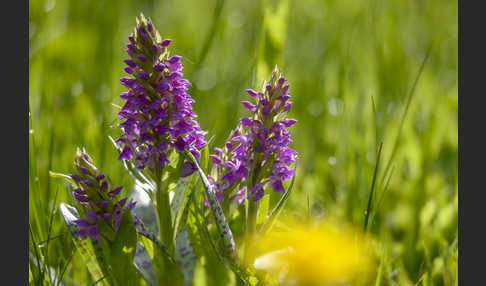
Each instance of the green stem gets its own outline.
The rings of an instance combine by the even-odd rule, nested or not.
[[[251,249],[253,249],[253,245],[254,237],[256,233],[257,220],[258,202],[259,201],[256,201],[248,200],[248,207],[247,226],[246,235],[245,257],[245,262],[251,264],[253,258],[251,254]]]
[[[258,206],[258,201],[249,201],[249,208],[248,213],[249,211],[248,220],[248,229],[250,236],[250,238],[252,234],[256,233],[257,216]]]
[[[159,168],[157,168],[156,173],[157,183],[156,181],[157,188],[155,196],[156,199],[155,204],[156,210],[159,229],[159,234],[160,240],[167,248],[168,252],[172,254],[173,250],[172,236],[172,223],[170,202],[169,193],[166,184],[163,183],[161,179],[162,170]]]

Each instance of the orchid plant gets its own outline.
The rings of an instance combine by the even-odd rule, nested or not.
[[[250,114],[238,121],[223,147],[213,147],[213,153],[191,107],[195,101],[188,92],[191,83],[183,76],[182,56],[170,54],[171,39],[162,39],[153,22],[142,15],[137,19],[135,29],[128,38],[125,76],[119,79],[126,89],[120,96],[124,103],[118,113],[121,135],[112,141],[119,152],[118,158],[134,181],[136,187],[146,192],[152,201],[158,225],[150,231],[134,212],[136,201],[129,201],[127,197],[120,198],[123,188],[112,182],[107,175],[97,169],[93,160],[84,149],[78,149],[74,162],[75,172],[62,176],[69,181],[74,206],[61,203],[61,211],[77,245],[83,250],[82,255],[93,278],[101,285],[192,285],[198,264],[205,259],[216,258],[236,275],[239,285],[274,285],[275,280],[253,267],[251,252],[257,234],[264,234],[269,230],[289,196],[295,175],[296,151],[289,146],[292,142],[289,128],[298,121],[287,117],[292,104],[287,80],[276,68],[260,90],[246,89],[253,101],[241,101]],[[281,194],[278,203],[270,210],[268,196],[270,192]],[[292,179],[286,191],[283,183]]]

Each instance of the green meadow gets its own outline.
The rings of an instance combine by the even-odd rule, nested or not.
[[[457,1],[314,0],[176,1],[81,0],[77,1],[37,0],[29,2],[29,255],[33,285],[96,285],[74,244],[58,208],[61,202],[73,204],[74,200],[64,181],[50,176],[49,172],[71,173],[77,146],[86,148],[98,167],[124,188],[122,194],[129,195],[135,182],[127,174],[109,137],[117,138],[121,133],[117,114],[124,101],[118,95],[126,89],[120,82],[125,64],[127,37],[133,30],[135,19],[141,13],[151,18],[163,38],[171,38],[173,53],[183,57],[184,75],[193,85],[188,92],[195,101],[193,109],[203,130],[207,131],[210,149],[223,145],[240,118],[248,114],[239,101],[248,100],[245,88],[259,89],[276,64],[288,80],[293,103],[289,116],[299,121],[290,128],[293,149],[298,152],[295,182],[283,214],[303,218],[331,219],[366,230],[378,245],[379,258],[372,285],[457,285],[458,238],[458,36]],[[194,285],[238,285],[230,274],[218,284],[201,273],[196,274]],[[40,262],[46,270],[42,275],[33,270]],[[279,198],[272,194],[272,204]]]

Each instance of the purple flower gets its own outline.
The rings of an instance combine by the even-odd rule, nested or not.
[[[252,199],[253,201],[257,201],[261,199],[263,197],[264,193],[263,184],[261,183],[257,183],[252,187],[248,193],[247,197],[248,199]]]
[[[204,137],[205,133],[200,127],[196,119],[197,115],[192,111],[192,105],[194,101],[187,92],[190,82],[183,78],[181,56],[176,55],[169,57],[167,52],[171,39],[159,41],[158,32],[150,21],[141,16],[133,35],[129,36],[130,45],[134,46],[128,52],[130,59],[125,60],[132,75],[120,79],[121,83],[129,90],[120,96],[126,102],[118,114],[121,121],[119,125],[124,133],[116,140],[122,150],[118,158],[120,160],[133,160],[137,169],[153,168],[169,163],[169,152],[174,149],[179,151],[188,150],[199,159],[199,149],[207,144]],[[186,168],[187,173],[192,170]]]
[[[123,149],[118,158],[118,160],[127,160],[131,159],[133,155],[131,150],[129,146],[126,145]]]
[[[274,180],[270,182],[270,184],[275,191],[278,192],[284,193],[285,191],[283,187],[282,181],[277,179],[278,180]]]
[[[248,127],[252,125],[253,124],[253,120],[250,118],[248,118],[244,117],[246,118],[242,118],[241,117],[240,122],[243,126]]]
[[[151,48],[152,48],[152,52],[155,54],[157,54],[158,50],[159,49],[157,45],[153,44]]]
[[[110,203],[106,200],[102,200],[100,204],[100,208],[104,209],[108,208],[109,204]]]
[[[111,214],[107,213],[102,214],[101,216],[105,221],[109,221],[111,218]]]
[[[286,126],[284,127],[289,127],[293,125],[298,121],[294,119],[286,119],[281,122]]]
[[[209,155],[213,163],[219,165],[223,163],[221,162],[223,162],[221,158],[216,155]]]
[[[146,56],[143,54],[139,54],[137,55],[138,59],[139,59],[143,62],[146,62],[147,60]]]
[[[163,72],[165,67],[163,63],[157,63],[155,64],[154,65],[154,71],[159,72]]]
[[[255,111],[256,109],[256,105],[253,104],[247,101],[243,101],[241,102],[246,109],[250,111]]]
[[[181,177],[186,177],[192,174],[197,169],[194,163],[190,161],[187,161],[183,163],[182,171],[181,173]]]
[[[86,174],[90,174],[91,173],[89,169],[87,167],[80,165],[79,168],[82,172]]]
[[[122,207],[124,207],[126,203],[127,199],[128,198],[124,198],[120,200],[119,199],[118,204]]]
[[[79,231],[75,233],[83,239],[87,239],[85,238],[90,237],[95,240],[100,244],[102,243],[100,233],[99,233],[97,221],[89,218],[87,219],[79,219],[75,221],[74,221],[77,225],[79,227]]]
[[[128,60],[124,60],[124,61],[129,67],[134,68],[137,66],[135,62],[131,60],[127,59]]]
[[[105,179],[105,181],[102,181],[100,187],[100,188],[102,191],[106,191],[108,187],[108,183]]]
[[[75,159],[75,166],[79,173],[69,175],[73,178],[76,178],[73,186],[75,190],[71,193],[79,203],[84,206],[86,216],[75,221],[76,224],[79,228],[77,235],[84,239],[89,237],[101,244],[102,238],[99,231],[98,218],[99,217],[106,221],[108,226],[112,227],[116,234],[123,212],[127,210],[132,210],[136,202],[131,202],[127,204],[127,198],[118,199],[117,196],[120,192],[122,188],[121,186],[117,187],[106,195],[107,190],[112,188],[109,178],[95,167],[91,158],[84,150],[78,149]]]
[[[129,74],[133,74],[133,68],[128,66],[124,68],[124,71]]]
[[[245,200],[246,190],[247,189],[246,186],[244,187],[236,193],[235,197],[233,198],[232,202],[236,202],[236,203],[240,204]]]
[[[253,97],[257,97],[258,96],[258,92],[257,92],[252,89],[246,89],[246,91],[249,95]]]
[[[77,174],[69,174],[68,176],[72,178],[74,181],[79,182],[81,180],[79,175]]]
[[[117,187],[110,192],[111,197],[112,196],[115,196],[119,194],[121,191],[123,187],[124,186],[119,186]]]
[[[138,75],[140,78],[146,81],[149,80],[150,77],[148,73],[142,70]]]
[[[80,194],[76,192],[72,192],[72,193],[76,200],[77,200],[81,203],[85,203],[90,201],[89,200],[87,196]]]
[[[249,117],[242,117],[238,127],[232,131],[224,147],[217,150],[216,155],[210,155],[213,163],[213,168],[217,170],[214,174],[221,174],[215,181],[214,185],[222,191],[231,190],[232,193],[225,193],[225,196],[233,197],[233,202],[241,203],[245,198],[245,193],[248,187],[247,199],[257,201],[263,197],[265,186],[269,186],[276,192],[285,192],[282,181],[288,180],[295,175],[295,170],[290,168],[291,164],[295,162],[296,151],[287,146],[293,142],[290,138],[290,132],[286,129],[295,124],[298,120],[287,118],[287,113],[291,106],[289,90],[289,85],[284,83],[288,80],[281,76],[277,78],[278,70],[275,69],[269,81],[260,92],[249,89],[245,90],[256,102],[242,101],[243,106],[253,114]],[[252,181],[249,186],[247,181],[250,174],[253,180],[258,177],[258,181]],[[233,190],[239,190],[235,194]]]
[[[165,47],[166,47],[173,41],[170,39],[164,39],[160,44],[160,46]]]
[[[89,179],[84,179],[80,181],[81,184],[89,187],[92,186],[92,185]]]

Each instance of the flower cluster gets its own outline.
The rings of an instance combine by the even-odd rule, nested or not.
[[[292,104],[290,100],[289,87],[285,78],[280,75],[277,79],[278,70],[274,69],[269,83],[265,83],[260,92],[249,89],[245,90],[256,102],[242,101],[243,106],[254,114],[250,117],[241,118],[238,128],[233,130],[223,149],[215,148],[215,154],[210,156],[216,169],[215,173],[222,175],[216,183],[211,177],[220,198],[224,197],[222,193],[230,193],[240,182],[245,182],[245,186],[236,192],[234,199],[241,203],[244,199],[244,195],[248,187],[247,198],[255,201],[260,200],[264,193],[264,186],[269,185],[277,192],[284,192],[282,181],[290,179],[295,174],[295,170],[290,168],[290,164],[294,163],[297,152],[287,146],[292,142],[288,128],[298,121],[287,118],[287,114]]]
[[[76,220],[75,222],[79,228],[78,235],[85,240],[88,236],[97,241],[101,244],[101,237],[99,223],[99,218],[110,226],[112,230],[116,233],[120,225],[123,214],[127,209],[132,210],[136,202],[127,203],[127,198],[118,199],[117,198],[123,186],[114,187],[108,177],[97,169],[89,155],[84,151],[78,149],[75,159],[75,165],[77,172],[69,175],[74,182],[74,190],[72,193],[76,200],[85,207],[86,213],[86,218]]]
[[[216,168],[213,176],[220,179],[219,181],[215,181],[210,175],[208,179],[210,183],[214,186],[216,197],[220,202],[224,201],[225,195],[232,201],[236,201],[240,203],[244,200],[246,192],[246,186],[244,186],[233,195],[232,192],[241,182],[244,182],[248,172],[248,167],[250,163],[248,155],[246,156],[248,148],[248,142],[247,140],[248,132],[242,135],[242,129],[240,125],[230,133],[230,135],[223,148],[214,147],[216,155],[212,154],[210,156],[213,163]]]
[[[168,39],[162,40],[158,32],[153,26],[150,20],[141,15],[133,34],[130,35],[126,51],[131,58],[124,61],[127,65],[124,70],[130,76],[123,77],[119,80],[129,90],[119,95],[126,102],[119,113],[123,133],[117,141],[123,149],[118,160],[129,160],[135,157],[135,164],[138,169],[143,169],[147,166],[151,168],[157,165],[162,166],[169,162],[168,157],[168,149],[172,147],[180,151],[187,149],[198,159],[200,155],[198,150],[206,144],[204,133],[195,119],[197,115],[192,111],[192,105],[194,101],[186,91],[191,84],[188,80],[183,79],[181,57],[176,55],[170,56],[167,48],[172,41]]]

